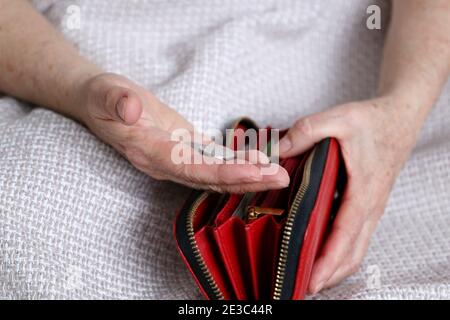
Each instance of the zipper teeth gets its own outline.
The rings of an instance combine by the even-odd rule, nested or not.
[[[281,293],[285,275],[287,261],[288,251],[289,244],[292,233],[293,224],[296,216],[296,212],[305,194],[308,189],[310,183],[311,171],[312,160],[314,156],[315,148],[308,158],[305,164],[305,168],[303,177],[298,191],[294,199],[288,214],[283,233],[279,257],[277,267],[274,289],[273,298],[275,300],[281,300]]]
[[[200,267],[201,271],[206,279],[215,296],[219,300],[223,300],[224,298],[223,294],[220,290],[218,286],[210,272],[201,254],[198,246],[195,240],[195,236],[193,224],[196,212],[201,203],[208,197],[209,193],[204,191],[195,201],[191,207],[187,220],[187,232],[190,244],[192,249],[194,253],[195,258]]]

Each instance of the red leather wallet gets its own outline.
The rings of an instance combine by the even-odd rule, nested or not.
[[[204,296],[209,299],[304,299],[314,261],[318,253],[332,219],[334,209],[339,201],[339,192],[342,188],[342,174],[343,168],[337,141],[331,137],[318,142],[311,150],[293,158],[283,159],[279,162],[290,175],[290,184],[287,188],[256,193],[236,194],[220,194],[204,191],[193,191],[177,216],[174,226],[175,237],[182,257],[193,275]],[[241,119],[234,127],[247,128],[255,124],[247,119]]]

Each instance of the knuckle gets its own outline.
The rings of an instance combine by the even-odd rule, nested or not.
[[[302,119],[298,119],[294,124],[295,133],[298,134],[305,136],[310,137],[313,135],[313,130],[311,120],[308,118],[300,118]]]
[[[115,106],[115,103],[114,99],[116,95],[116,91],[114,87],[113,88],[109,88],[105,91],[104,96],[104,105],[107,106]]]
[[[309,118],[302,118],[298,120],[294,123],[294,125],[295,133],[298,134],[308,137],[312,137],[313,135],[313,129],[311,121]]]

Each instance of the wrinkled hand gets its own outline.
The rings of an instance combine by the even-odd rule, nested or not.
[[[321,113],[315,114],[299,119],[280,142],[280,153],[282,157],[291,156],[304,152],[323,138],[334,137],[339,141],[348,176],[348,180],[341,205],[330,234],[314,266],[309,286],[309,292],[314,294],[322,289],[335,285],[348,276],[358,270],[368,247],[370,239],[383,212],[395,179],[407,159],[416,140],[421,125],[407,105],[386,97],[367,101],[356,102],[338,106]]]
[[[281,166],[275,175],[261,175],[261,163],[248,161],[242,164],[176,164],[171,161],[171,152],[176,142],[171,140],[171,133],[176,129],[184,129],[194,132],[193,126],[174,110],[164,104],[148,91],[132,82],[126,78],[118,75],[105,73],[89,79],[81,85],[79,118],[89,129],[101,139],[112,146],[128,159],[136,168],[159,180],[169,180],[193,187],[218,191],[236,192],[257,191],[286,187],[290,181],[286,171]],[[264,157],[253,157],[260,159]]]

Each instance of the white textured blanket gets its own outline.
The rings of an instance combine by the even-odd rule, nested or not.
[[[144,0],[124,1],[118,0],[74,1],[36,0],[35,4],[86,56],[109,71],[122,73],[155,92],[163,100],[204,129],[222,127],[226,122],[245,114],[262,123],[286,128],[297,117],[347,101],[366,98],[373,94],[389,7],[381,2],[384,29],[371,31],[365,27],[366,7],[374,1],[364,0],[327,1],[307,0],[209,0],[175,1]],[[103,144],[76,122],[41,108],[33,108],[7,96],[0,99],[0,298],[198,298],[199,292],[178,255],[172,235],[172,221],[189,190],[171,183],[157,182],[137,171],[111,148]],[[318,298],[450,298],[450,86],[447,87],[422,133],[419,143],[396,183],[385,214],[376,232],[361,271],[335,288],[323,292]]]

